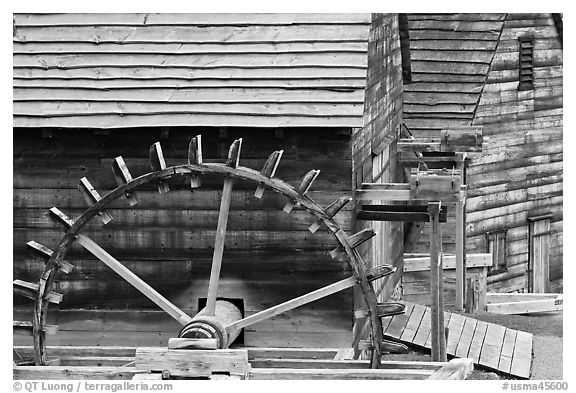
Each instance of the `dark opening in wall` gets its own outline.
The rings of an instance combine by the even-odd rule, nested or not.
[[[401,51],[402,66],[403,80],[403,84],[409,84],[412,82],[411,75],[411,68],[410,47],[409,26],[407,14],[398,13],[399,28]]]
[[[488,274],[490,275],[499,273],[507,271],[506,256],[506,239],[507,231],[500,231],[490,232],[486,233],[486,252],[491,253],[493,262],[489,270]]]
[[[519,83],[518,90],[532,90],[534,87],[534,73],[533,69],[534,51],[534,36],[527,36],[523,37],[519,37]]]

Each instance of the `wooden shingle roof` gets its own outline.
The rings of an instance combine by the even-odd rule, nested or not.
[[[14,78],[14,127],[76,127],[111,128],[157,126],[244,126],[267,127],[317,126],[328,127],[361,127],[367,59],[366,51],[370,19],[370,14],[16,14],[14,18],[13,72]]]
[[[404,86],[404,104],[403,111],[404,121],[416,135],[425,136],[431,131],[445,128],[471,125],[505,19],[505,14],[408,14],[409,28],[412,83]]]

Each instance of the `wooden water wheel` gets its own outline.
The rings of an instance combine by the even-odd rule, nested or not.
[[[364,346],[368,348],[371,368],[379,368],[383,338],[381,318],[386,311],[385,305],[378,305],[372,281],[389,275],[395,270],[387,265],[368,270],[355,248],[373,236],[374,232],[367,229],[349,237],[332,218],[352,199],[346,197],[340,198],[324,209],[306,194],[320,171],[311,170],[303,178],[299,186],[295,188],[274,176],[283,151],[275,151],[269,157],[261,171],[239,166],[242,139],[235,140],[230,149],[226,163],[203,163],[200,135],[191,139],[187,164],[166,167],[160,143],[153,144],[150,149],[151,171],[133,179],[121,156],[112,163],[118,187],[101,197],[86,178],[80,179],[79,188],[91,206],[79,217],[72,219],[55,207],[50,209],[50,216],[65,227],[65,233],[54,251],[33,241],[27,244],[47,259],[45,267],[37,285],[17,280],[13,283],[15,292],[35,299],[33,321],[28,326],[33,330],[35,365],[46,365],[46,335],[50,328],[46,323],[49,302],[58,302],[62,295],[52,292],[59,272],[68,273],[74,266],[63,260],[74,241],[81,245],[132,285],[183,326],[179,337],[188,337],[216,339],[218,349],[228,347],[243,328],[358,284],[366,305],[360,312],[370,331],[370,343]],[[116,199],[125,198],[131,207],[138,202],[135,190],[146,184],[157,184],[160,195],[169,191],[168,181],[175,176],[188,176],[192,189],[201,186],[201,174],[219,175],[224,179],[206,306],[195,316],[189,316],[147,284],[81,231],[97,215],[105,225],[112,218],[105,210]],[[233,307],[216,298],[222,260],[230,200],[235,179],[252,182],[257,186],[255,197],[261,198],[266,188],[286,196],[287,202],[283,210],[288,213],[298,204],[312,216],[310,231],[314,233],[323,226],[333,235],[339,245],[330,255],[347,260],[352,269],[353,276],[244,318]],[[14,322],[15,329],[26,327],[27,322]]]

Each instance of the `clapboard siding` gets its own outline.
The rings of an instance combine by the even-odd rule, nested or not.
[[[395,135],[402,120],[402,99],[403,89],[398,15],[394,14],[374,14],[371,27],[368,48],[368,62],[367,83],[364,106],[364,128],[356,129],[353,135],[353,156],[354,184],[358,187],[364,182],[373,182],[384,183],[401,181],[397,160]],[[377,234],[370,243],[362,246],[361,255],[369,267],[388,264],[400,267],[397,275],[398,280],[401,270],[403,242],[402,223],[362,221],[356,220],[356,231],[371,227]],[[379,301],[386,301],[392,293],[394,286],[389,284],[382,292]],[[357,296],[354,303],[357,308],[363,307],[363,300]],[[384,284],[381,279],[374,283],[375,289]],[[361,331],[360,336],[368,334]]]
[[[306,127],[362,127],[362,110],[367,62],[366,49],[370,19],[367,14],[20,14],[14,15],[14,124],[18,127],[113,128],[181,126]]]
[[[405,122],[415,135],[434,136],[439,130],[452,126],[484,125],[483,133],[490,138],[483,153],[470,158],[467,169],[468,196],[467,203],[467,252],[487,252],[486,233],[507,229],[506,259],[509,271],[489,277],[490,290],[507,291],[526,291],[528,283],[527,272],[529,241],[527,218],[540,214],[552,213],[550,256],[550,278],[561,286],[562,276],[563,127],[562,114],[563,96],[562,46],[557,35],[551,14],[410,14],[410,44],[412,64],[412,83],[405,85],[403,112]],[[518,36],[534,35],[534,91],[518,91]],[[454,250],[453,220],[449,217],[443,232],[444,251]],[[415,252],[428,252],[429,229],[426,224]]]
[[[186,164],[190,137],[202,133],[205,162],[223,162],[233,138],[243,137],[240,165],[259,170],[272,151],[284,149],[284,154],[275,175],[295,186],[309,169],[320,169],[321,173],[308,194],[324,207],[339,197],[351,195],[352,156],[350,135],[328,128],[284,130],[283,138],[277,138],[271,129],[230,128],[228,137],[220,138],[216,129],[170,128],[168,139],[160,139],[160,129],[141,128],[101,135],[76,129],[53,130],[53,138],[43,138],[41,130],[16,128],[14,133],[13,252],[13,277],[32,282],[37,281],[44,267],[44,262],[29,252],[25,243],[33,239],[54,250],[63,235],[63,230],[48,217],[48,209],[55,206],[73,218],[85,211],[87,205],[77,188],[79,179],[86,176],[102,196],[116,186],[110,162],[121,154],[134,177],[149,172],[148,148],[155,141],[161,141],[167,165]],[[155,184],[137,189],[139,204],[130,209],[124,197],[113,202],[108,210],[114,219],[105,227],[96,216],[86,227],[84,232],[158,291],[185,310],[197,310],[199,298],[206,297],[223,180],[215,176],[202,176],[202,188],[192,192],[185,178],[171,180],[169,194],[159,195]],[[327,253],[338,244],[324,227],[313,235],[307,228],[316,220],[305,210],[297,206],[289,216],[281,210],[287,198],[267,190],[261,200],[253,197],[256,184],[237,180],[232,196],[219,296],[243,299],[246,312],[253,313],[350,276],[353,272],[347,263],[333,260]],[[65,259],[76,267],[69,275],[59,275],[56,289],[65,295],[60,308],[69,314],[81,308],[101,310],[156,310],[156,306],[88,252],[74,244]],[[351,338],[352,291],[345,291],[274,320],[285,322],[284,330],[294,346],[313,345],[321,332],[332,337],[323,340],[321,345],[346,346]],[[136,338],[129,339],[130,325],[121,324],[102,333],[82,331],[82,323],[89,324],[81,312],[77,316],[79,326],[71,327],[59,338],[71,344],[84,338],[109,346],[118,337],[125,337],[126,343],[136,345]],[[260,345],[261,338],[271,346],[286,345],[270,323],[253,326],[245,332],[245,345]],[[350,203],[335,219],[348,234],[353,232],[353,207]],[[158,335],[138,338],[140,345],[155,345],[161,334],[172,336],[178,334],[159,325],[148,327]],[[27,309],[31,304],[30,300],[14,297],[16,305]]]
[[[561,291],[563,250],[562,229],[563,178],[562,63],[562,50],[551,14],[508,14],[495,53],[483,92],[476,110],[474,125],[484,125],[484,132],[490,139],[482,156],[471,160],[468,170],[469,198],[467,206],[468,234],[467,244],[470,249],[479,252],[487,251],[484,233],[490,231],[507,230],[506,243],[506,259],[508,270],[488,277],[489,290],[508,292],[528,290],[529,235],[527,218],[538,215],[551,213],[550,248],[550,280],[554,282],[556,289]],[[534,35],[534,90],[518,91],[518,36]]]
[[[404,86],[404,116],[406,123],[416,136],[427,136],[435,130],[453,126],[471,125],[475,111],[503,24],[504,14],[409,14],[409,26],[411,66],[413,82]]]

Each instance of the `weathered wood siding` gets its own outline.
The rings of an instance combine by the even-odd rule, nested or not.
[[[400,180],[396,156],[396,136],[402,117],[402,75],[400,45],[398,29],[398,19],[396,14],[373,14],[368,47],[368,65],[367,84],[364,107],[364,127],[355,131],[353,139],[354,182],[358,188],[362,182],[396,182]],[[378,233],[370,245],[363,247],[362,256],[369,266],[401,263],[402,247],[403,243],[402,224],[360,221],[356,222],[356,231],[371,227]],[[386,291],[381,295],[381,299],[386,299],[392,291]],[[376,289],[381,283],[377,281],[375,285]]]
[[[507,291],[528,290],[528,216],[553,212],[550,257],[550,275],[553,289],[562,290],[562,274],[562,46],[551,14],[409,14],[410,52],[412,60],[412,83],[405,86],[403,114],[406,123],[417,137],[431,135],[437,130],[451,126],[484,125],[484,134],[490,138],[487,150],[480,155],[471,159],[467,171],[467,181],[470,187],[467,209],[467,252],[487,252],[485,233],[507,229],[506,256],[509,271],[489,277],[490,290]],[[518,38],[526,35],[535,35],[534,66],[534,91],[518,91],[519,73],[519,57]],[[455,233],[454,228],[455,218],[453,209],[449,209],[448,223],[443,226],[443,251],[454,252]],[[429,228],[426,224],[415,252],[427,252],[429,248]]]
[[[245,126],[249,127],[362,126],[363,103],[367,61],[366,48],[370,18],[369,14],[15,14],[13,31],[14,123],[17,127],[115,128],[155,126]]]
[[[404,121],[416,136],[429,136],[437,130],[452,126],[463,126],[471,124],[486,78],[502,28],[505,14],[408,14],[409,28],[412,83],[404,85]]]
[[[28,254],[25,243],[34,240],[54,249],[64,233],[47,217],[47,210],[54,205],[72,217],[76,217],[87,208],[77,186],[80,177],[86,176],[102,195],[116,186],[110,162],[121,154],[134,177],[149,171],[148,148],[159,139],[159,129],[132,129],[100,136],[85,130],[56,130],[53,138],[42,138],[41,130],[18,128],[14,130],[13,225],[14,277],[36,283],[43,268],[43,261]],[[181,308],[192,313],[197,312],[199,298],[206,296],[223,179],[205,176],[201,188],[192,192],[184,179],[172,181],[168,195],[159,195],[154,184],[138,192],[139,204],[130,209],[124,199],[116,201],[109,211],[115,219],[104,228],[97,217],[87,226],[86,233],[138,275]],[[325,227],[312,235],[307,228],[314,221],[306,211],[297,208],[289,215],[281,210],[287,200],[272,192],[267,191],[261,201],[253,197],[255,185],[236,182],[232,198],[219,295],[228,298],[243,299],[246,315],[251,314],[349,276],[351,272],[348,263],[333,261],[327,253],[337,245]],[[53,307],[53,317],[61,326],[61,335],[49,338],[49,343],[119,345],[164,345],[179,332],[179,325],[113,272],[81,248],[74,246],[67,260],[77,266],[69,275],[61,275],[56,289],[64,294],[62,305]],[[271,151],[285,149],[276,175],[295,185],[309,169],[322,170],[309,194],[325,207],[339,196],[351,195],[351,136],[328,129],[285,129],[283,138],[275,138],[273,129],[229,129],[229,137],[221,140],[216,129],[170,129],[170,137],[161,141],[167,165],[186,163],[189,138],[202,132],[205,161],[223,161],[234,138],[244,137],[240,165],[260,169]],[[247,345],[280,346],[347,346],[351,337],[352,319],[352,290],[348,290],[246,329],[244,341]],[[352,233],[352,208],[351,204],[335,218],[348,233]],[[17,310],[29,310],[30,301],[15,296]],[[31,315],[23,311],[16,316],[30,320]]]
[[[484,134],[490,138],[487,151],[481,157],[471,161],[467,174],[470,187],[467,211],[468,227],[468,248],[476,252],[485,252],[485,231],[507,230],[506,245],[506,261],[509,271],[488,277],[490,290],[507,291],[527,291],[528,283],[529,224],[526,218],[552,212],[550,240],[550,277],[553,291],[562,291],[562,278],[563,240],[562,233],[563,215],[562,211],[563,191],[563,64],[562,46],[551,14],[507,14],[502,32],[476,112],[474,124],[484,125]],[[519,59],[518,37],[532,34],[535,38],[534,55],[534,90],[518,91]]]

